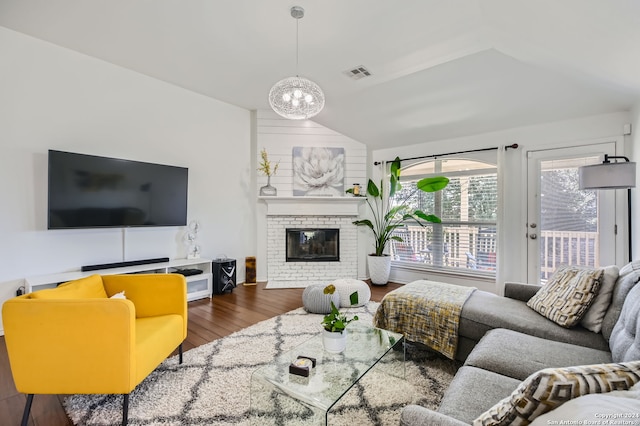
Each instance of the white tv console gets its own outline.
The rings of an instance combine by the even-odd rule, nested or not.
[[[187,282],[187,300],[190,301],[212,296],[212,259],[196,258],[198,259],[176,259],[165,262],[140,265],[89,271],[76,271],[32,277],[26,279],[26,292],[29,293],[38,290],[49,288],[55,288],[58,284],[96,274],[101,275],[107,275],[141,273],[171,273],[173,268],[182,269],[190,268],[203,270],[202,274],[193,275],[185,277]]]

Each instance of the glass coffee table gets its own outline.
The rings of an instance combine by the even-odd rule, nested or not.
[[[274,359],[273,362],[254,371],[251,378],[251,423],[257,425],[271,423],[280,416],[296,416],[305,424],[327,424],[329,412],[344,395],[368,372],[376,366],[381,367],[391,361],[400,360],[402,365],[400,369],[394,369],[392,374],[399,375],[404,379],[405,371],[404,367],[405,355],[402,334],[360,324],[353,323],[347,329],[347,346],[344,353],[334,354],[327,352],[323,349],[321,333]],[[300,376],[289,373],[289,365],[300,356],[316,358],[316,366],[311,369],[309,377]]]

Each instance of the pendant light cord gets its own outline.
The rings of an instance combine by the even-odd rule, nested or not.
[[[299,62],[299,18],[296,18],[296,76],[299,77],[299,72],[298,68]]]

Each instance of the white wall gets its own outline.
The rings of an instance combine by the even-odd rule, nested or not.
[[[500,251],[501,260],[505,266],[503,281],[526,281],[526,241],[525,237],[526,209],[526,152],[535,149],[550,148],[575,145],[585,141],[604,138],[621,138],[623,133],[623,125],[631,121],[631,113],[621,112],[571,120],[517,128],[496,132],[417,145],[380,150],[372,152],[373,161],[391,160],[397,156],[406,158],[424,155],[441,154],[449,152],[508,145],[517,143],[520,148],[507,150],[505,173],[505,193],[504,204],[509,207],[501,231],[506,233],[508,246]],[[502,283],[493,283],[489,286],[482,282],[475,282],[466,278],[441,276],[429,273],[426,278],[459,284],[473,285],[500,293],[502,289]],[[425,278],[425,274],[400,270],[392,270],[391,281],[406,282],[414,279]],[[372,173],[379,174],[379,168],[371,166]],[[626,240],[626,236],[622,235],[618,237]],[[627,145],[625,152],[630,151]]]
[[[640,171],[636,169],[636,188],[631,190],[632,198],[632,232],[631,230],[633,260],[640,260],[640,198],[637,191],[640,190]],[[632,134],[625,137],[628,142],[627,156],[636,163],[640,163],[640,104],[630,112],[630,122],[632,125]]]
[[[250,112],[83,55],[0,27],[0,149],[0,303],[13,296],[25,277],[80,269],[82,265],[160,257],[180,258],[185,256],[181,227],[119,230],[115,229],[46,231],[47,185],[47,149],[53,149],[189,167],[188,220],[198,219],[202,225],[199,240],[204,258],[223,254],[240,260],[254,252],[255,234],[242,231],[254,221],[255,185],[252,181]],[[238,268],[238,281],[244,281],[244,268]]]
[[[269,159],[273,165],[279,162],[278,172],[271,178],[271,185],[277,188],[279,196],[293,196],[292,148],[297,146],[314,147],[336,147],[345,149],[345,175],[344,184],[346,189],[355,183],[366,184],[367,170],[367,150],[365,145],[323,126],[308,120],[297,121],[284,119],[270,110],[258,110],[256,116],[255,158],[256,164],[260,161],[260,152],[263,148],[267,151]],[[268,281],[267,261],[267,239],[266,204],[262,201],[257,202],[257,220],[256,224],[257,242],[257,280],[262,281]],[[259,172],[255,187],[256,201],[260,186],[266,185],[268,179]],[[358,276],[362,278],[366,277],[364,262],[359,262]]]

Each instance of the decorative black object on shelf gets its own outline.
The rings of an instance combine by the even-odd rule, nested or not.
[[[174,273],[180,274],[186,277],[186,276],[190,276],[202,274],[203,272],[202,270],[193,268],[189,268],[181,269],[178,268],[171,272]]]
[[[222,294],[233,291],[237,284],[236,279],[236,259],[221,258],[212,260],[213,284],[213,294]]]

